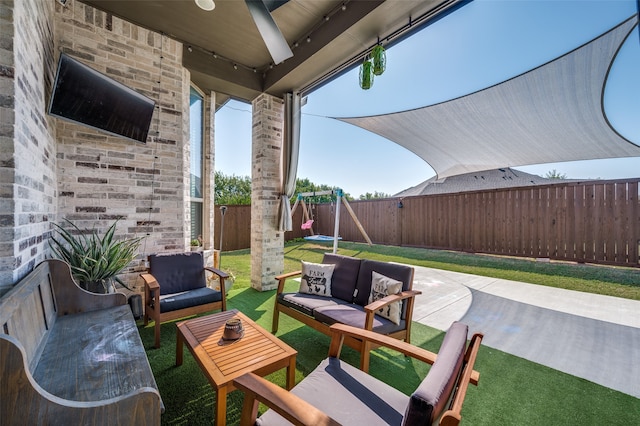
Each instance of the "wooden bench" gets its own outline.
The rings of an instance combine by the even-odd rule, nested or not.
[[[69,265],[59,260],[45,260],[0,299],[0,417],[3,425],[50,424],[159,425],[163,405],[132,314],[124,294],[95,294],[84,291],[73,280]]]
[[[420,426],[436,424],[443,426],[457,426],[461,419],[462,408],[469,384],[478,384],[480,374],[473,369],[483,336],[475,333],[467,346],[468,326],[459,322],[454,322],[446,334],[438,354],[377,333],[341,324],[331,326],[332,339],[328,357],[289,392],[250,372],[234,380],[234,386],[245,393],[241,422],[242,426],[258,424],[262,426],[290,424],[311,426],[322,425],[387,425]],[[426,376],[410,396],[406,395],[378,379],[340,360],[341,349],[346,337],[353,337],[392,349],[431,366]],[[258,402],[264,403],[269,409],[257,420]],[[405,374],[405,367],[398,365],[398,374]],[[408,374],[415,374],[413,369],[409,368]]]

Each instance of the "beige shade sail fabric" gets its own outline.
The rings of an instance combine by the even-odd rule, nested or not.
[[[374,116],[337,119],[357,126],[382,136],[408,149],[430,164],[440,178],[478,171],[508,167],[569,161],[640,156],[640,146],[626,139],[614,130],[607,119],[603,105],[603,99],[607,75],[618,51],[638,22],[636,14],[614,28],[588,43],[556,59],[518,76],[480,91],[445,102],[413,110]]]

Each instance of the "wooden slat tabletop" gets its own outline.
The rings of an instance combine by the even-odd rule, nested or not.
[[[268,369],[275,371],[288,365],[291,357],[296,355],[297,351],[293,349],[258,325],[249,318],[235,309],[182,322],[177,326],[181,334],[213,386],[219,388],[227,385],[235,378],[249,372],[254,372]],[[224,345],[220,345],[226,321],[232,318],[241,318],[244,330],[244,336],[240,339]]]

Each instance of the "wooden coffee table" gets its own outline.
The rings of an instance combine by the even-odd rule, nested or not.
[[[250,371],[263,376],[287,367],[287,389],[291,389],[295,383],[295,362],[297,351],[293,349],[258,325],[248,317],[236,310],[230,310],[181,322],[177,326],[176,365],[181,365],[183,361],[183,343],[185,343],[212,386],[217,391],[216,404],[216,426],[226,425],[226,406],[227,394],[234,389],[232,380]],[[240,318],[244,328],[244,336],[240,339],[224,345],[219,344],[224,330],[225,322],[232,318]]]

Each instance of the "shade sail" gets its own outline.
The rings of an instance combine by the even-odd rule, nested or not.
[[[439,178],[498,168],[569,161],[640,156],[640,147],[617,133],[607,119],[603,105],[604,90],[608,73],[618,50],[637,24],[638,16],[634,15],[611,30],[588,43],[552,61],[511,79],[474,93],[445,102],[417,109],[381,115],[338,119],[378,134],[412,151],[433,167]]]

